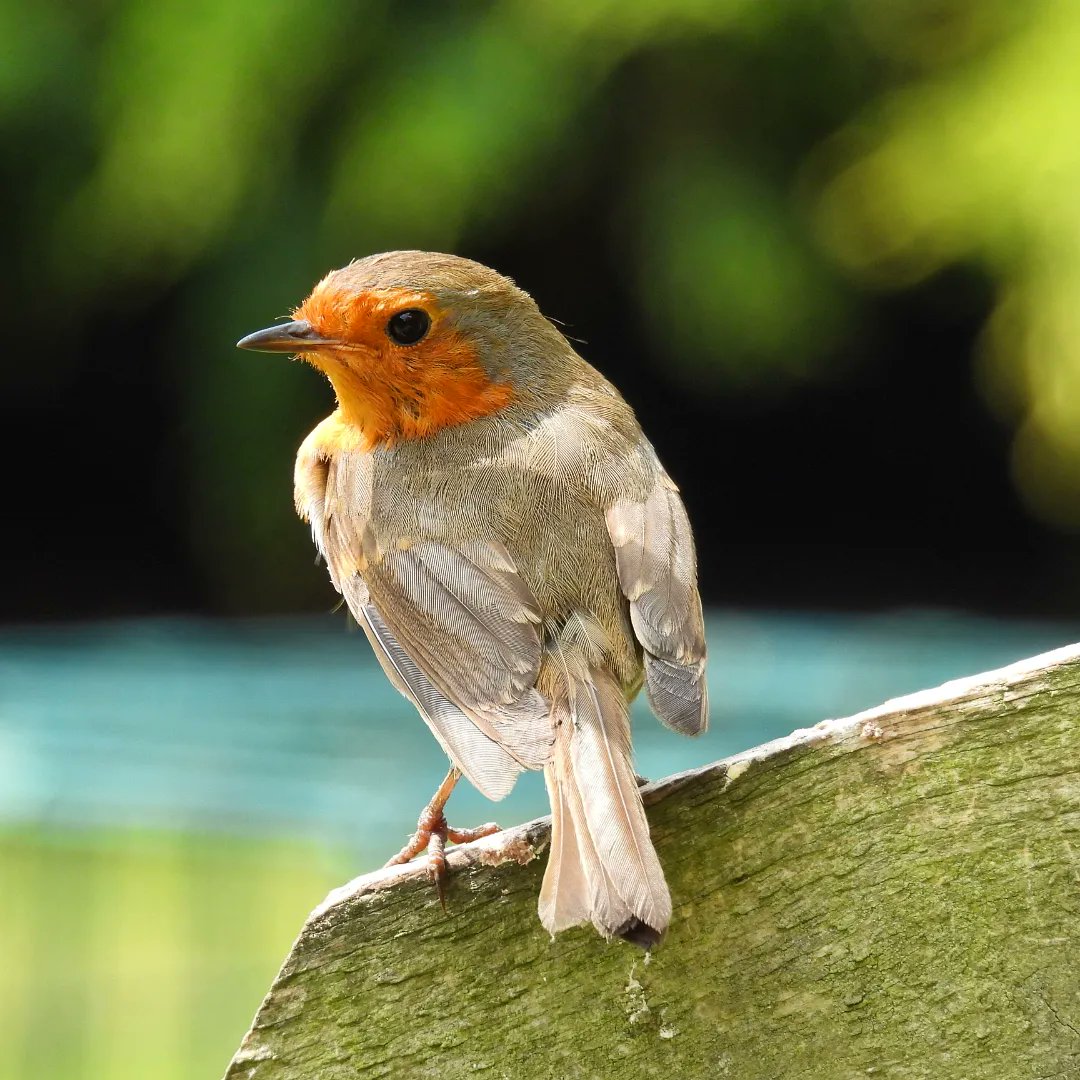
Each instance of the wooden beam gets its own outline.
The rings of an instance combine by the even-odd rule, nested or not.
[[[1080,1076],[1080,645],[894,701],[844,720],[830,720],[724,761],[661,781],[645,789],[652,830],[671,885],[676,910],[668,936],[650,957],[625,942],[604,942],[589,927],[549,939],[535,916],[549,825],[540,820],[453,851],[446,915],[420,868],[378,870],[336,890],[310,915],[226,1074],[228,1080],[332,1080],[362,1076],[561,1078],[925,1078],[966,1080]]]

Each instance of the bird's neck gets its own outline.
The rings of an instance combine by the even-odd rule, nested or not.
[[[403,441],[430,437],[444,428],[468,422],[492,414],[513,401],[513,390],[508,383],[494,382],[479,365],[447,367],[424,367],[401,373],[386,370],[359,373],[343,364],[325,372],[334,388],[342,418],[361,432],[367,449]]]

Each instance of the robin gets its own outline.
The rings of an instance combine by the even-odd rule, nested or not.
[[[460,842],[496,829],[458,830],[447,827],[443,806],[461,774],[493,801],[506,796],[524,769],[543,769],[552,810],[551,850],[539,898],[539,917],[550,934],[590,921],[604,937],[618,936],[650,948],[671,921],[671,899],[650,834],[632,763],[628,706],[643,684],[656,717],[679,733],[697,734],[707,727],[704,630],[692,533],[682,501],[626,402],[511,280],[476,262],[445,254],[401,251],[365,257],[327,275],[287,321],[242,338],[240,348],[295,354],[325,373],[334,388],[338,408],[303,441],[295,466],[295,502],[340,591],[391,681],[414,705],[454,765],[396,862],[430,847],[437,866],[446,840]]]

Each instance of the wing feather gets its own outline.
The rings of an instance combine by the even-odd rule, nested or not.
[[[666,725],[687,735],[705,731],[708,719],[708,695],[704,676],[706,652],[702,608],[696,580],[696,561],[691,529],[683,503],[673,482],[660,470],[657,480],[644,500],[619,500],[606,513],[608,530],[615,548],[620,586],[630,603],[631,623],[643,649],[647,692],[654,712]]]
[[[368,637],[380,662],[393,684],[412,701],[454,763],[481,792],[496,800],[508,793],[522,768],[541,768],[550,756],[553,737],[549,704],[535,688],[541,653],[538,607],[505,548],[495,542],[477,541],[459,546],[428,538],[398,540],[381,546],[372,528],[374,476],[370,454],[330,450],[336,430],[332,418],[310,435],[297,457],[296,494],[298,511],[309,521],[334,583]]]
[[[434,685],[487,735],[499,743],[525,768],[539,768],[549,759],[553,737],[549,705],[534,687],[542,658],[536,606],[516,574],[506,568],[513,565],[502,546],[479,542],[461,550],[434,540],[421,540],[404,549],[396,549],[381,556],[371,552],[363,575],[373,603],[392,632]]]
[[[466,715],[436,689],[396,640],[374,606],[362,605],[360,622],[380,662],[399,690],[412,701],[436,738],[452,761],[481,793],[495,801],[507,796],[523,768],[503,747],[483,733]]]

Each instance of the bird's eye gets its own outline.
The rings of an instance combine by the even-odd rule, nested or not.
[[[387,323],[387,335],[398,344],[408,346],[419,342],[426,334],[430,326],[430,319],[426,312],[420,309],[409,309],[394,314]]]

